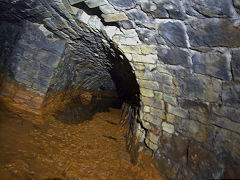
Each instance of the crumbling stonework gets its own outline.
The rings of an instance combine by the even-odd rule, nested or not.
[[[213,0],[138,0],[100,0],[57,0],[53,1],[39,0],[18,1],[8,2],[0,0],[0,20],[6,19],[14,23],[24,19],[43,26],[60,39],[67,44],[70,53],[74,52],[77,42],[85,41],[93,42],[92,38],[87,39],[90,34],[95,34],[99,37],[94,40],[110,49],[116,49],[122,52],[119,56],[125,56],[131,65],[140,88],[141,98],[140,116],[135,124],[135,133],[140,144],[143,144],[152,150],[154,155],[154,160],[161,173],[166,175],[167,179],[239,178],[240,156],[240,96],[239,68],[240,56],[240,29],[239,0]],[[102,14],[93,15],[81,9],[83,2],[89,7],[90,11],[98,8]],[[42,62],[40,56],[36,62]],[[102,52],[97,52],[96,59]],[[104,72],[106,65],[103,69],[98,72]],[[16,79],[20,83],[27,84]],[[10,36],[15,37],[13,32]]]

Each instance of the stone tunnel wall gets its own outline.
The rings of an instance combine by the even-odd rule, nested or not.
[[[17,25],[9,23],[2,23],[0,28],[3,32],[0,35],[4,38],[10,29],[16,31],[13,33],[9,33],[9,35],[14,35],[11,37],[7,37],[3,43],[6,47],[8,43],[9,44],[14,46],[9,48],[10,47],[1,48],[3,52],[1,60],[1,67],[6,75],[11,78],[42,94],[46,93],[52,76],[55,68],[57,67],[59,63],[65,48],[65,41],[60,39],[56,37],[54,38],[52,33],[47,30],[40,24],[34,24],[27,21]],[[7,51],[10,50],[10,53]],[[10,41],[17,41],[13,42]]]
[[[1,38],[1,51],[0,70],[1,76],[0,95],[5,98],[10,99],[16,104],[21,105],[23,109],[28,109],[34,112],[39,111],[43,100],[43,97],[46,93],[49,87],[52,76],[62,57],[65,47],[66,41],[59,38],[39,24],[27,21],[23,21],[20,23],[3,22],[0,23]]]
[[[57,0],[49,2],[44,0],[15,1],[11,3],[1,0],[0,2],[1,8],[0,19],[7,19],[14,22],[24,19],[41,24],[60,38],[66,40],[70,48],[84,37],[84,32],[94,32],[102,37],[102,41],[107,47],[110,42],[125,55],[134,70],[141,91],[141,107],[139,120],[136,124],[135,134],[140,144],[150,148],[153,152],[156,165],[162,173],[169,179],[195,179],[218,178],[233,178],[240,177],[239,171],[240,157],[240,109],[240,80],[240,27],[240,0],[138,0],[68,0]],[[81,9],[81,3],[85,3],[94,13],[97,8],[102,14],[89,15]]]

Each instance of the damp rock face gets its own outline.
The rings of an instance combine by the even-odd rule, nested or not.
[[[25,85],[33,91],[49,96],[57,92],[72,89],[99,90],[117,93],[126,104],[124,114],[130,114],[133,131],[132,139],[137,138],[140,144],[153,151],[154,161],[160,172],[165,175],[167,179],[202,179],[239,178],[240,156],[240,109],[240,96],[239,66],[240,58],[239,1],[198,0],[145,0],[137,1],[103,0],[99,1],[79,0],[61,0],[55,1],[35,0],[27,1],[19,0],[11,2],[0,0],[0,31],[1,73],[4,74],[0,79],[13,78],[17,83]],[[135,106],[141,107],[136,111]]]

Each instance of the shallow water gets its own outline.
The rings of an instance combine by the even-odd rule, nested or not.
[[[115,179],[134,179],[139,180],[144,179],[160,179],[149,166],[134,165],[130,162],[130,158],[129,154],[126,150],[126,144],[125,140],[126,128],[120,124],[121,111],[118,109],[112,109],[108,112],[103,112],[95,114],[91,120],[86,121],[79,123],[65,123],[58,119],[57,120],[55,115],[48,115],[44,117],[44,123],[34,123],[43,121],[41,116],[23,111],[10,106],[2,105],[0,107],[0,180],[15,179]]]

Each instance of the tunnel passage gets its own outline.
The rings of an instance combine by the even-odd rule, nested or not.
[[[0,147],[3,147],[1,151],[1,159],[7,151],[18,154],[7,160],[8,164],[4,166],[5,160],[0,165],[1,167],[6,166],[0,170],[4,174],[2,178],[7,177],[12,168],[17,169],[15,175],[10,177],[25,177],[25,171],[28,171],[30,164],[40,159],[44,164],[45,157],[41,150],[37,150],[39,145],[50,151],[49,155],[56,156],[50,153],[59,149],[69,151],[63,146],[68,146],[68,142],[76,141],[79,143],[74,145],[80,148],[90,150],[96,141],[96,135],[98,135],[106,141],[106,139],[116,143],[126,142],[125,135],[122,131],[116,132],[120,121],[119,111],[109,110],[109,108],[122,108],[123,114],[122,121],[129,125],[128,135],[133,135],[135,121],[137,121],[140,106],[139,87],[133,70],[128,60],[122,52],[108,39],[100,33],[91,31],[90,28],[81,23],[77,32],[77,35],[71,32],[67,39],[60,36],[61,33],[67,33],[67,28],[57,33],[53,31],[45,25],[43,25],[41,20],[26,16],[10,17],[12,11],[8,11],[7,13],[1,16],[0,33],[1,51],[0,70],[1,68],[0,85],[0,100],[1,104],[0,111],[0,128],[2,129]],[[86,134],[85,140],[92,137],[90,141],[93,145],[86,145],[84,141],[80,141],[82,137],[76,136],[76,134]],[[27,172],[27,177],[38,177],[39,170],[35,164],[32,168],[37,173]],[[99,123],[100,128],[95,127],[91,129],[91,122],[86,124],[85,120],[93,120]],[[105,122],[110,124],[104,128],[112,128],[107,131],[113,132],[112,136],[105,132],[101,133],[104,129],[101,125]],[[7,138],[3,140],[7,132],[5,125],[8,127],[15,127],[8,132],[12,138]],[[110,111],[109,118],[104,114],[96,120],[96,116],[105,111]],[[48,139],[49,142],[58,143],[54,148],[50,143],[48,148],[44,139]],[[73,137],[66,138],[65,134],[61,134],[61,131],[65,133],[68,129]],[[25,8],[24,3],[19,1],[15,8]],[[17,156],[24,157],[28,151],[29,158],[19,160]],[[10,145],[5,147],[5,143],[11,141],[16,145]],[[89,129],[85,132],[80,123],[85,123],[85,127]],[[30,144],[36,155],[32,158]],[[59,159],[74,155],[71,153],[64,156],[60,156]],[[55,119],[64,123],[65,126],[53,120]],[[41,123],[49,125],[47,128],[40,125]],[[61,16],[57,16],[55,20],[60,20]],[[24,111],[28,111],[36,115],[31,115]],[[1,8],[9,3],[2,3]],[[99,139],[100,146],[105,146]],[[56,26],[62,22],[54,22]],[[110,147],[109,150],[114,149],[116,147]],[[126,176],[131,174],[121,173]],[[136,172],[135,177],[140,177]],[[19,155],[23,151],[25,155]],[[75,154],[76,148],[72,149]],[[26,148],[22,146],[25,142]],[[32,123],[25,123],[30,120]],[[13,138],[18,135],[20,138]],[[20,152],[15,152],[14,148]],[[21,170],[22,165],[25,169]],[[39,119],[37,115],[41,115]],[[104,118],[104,122],[100,120]],[[61,136],[61,140],[57,139]]]
[[[52,101],[64,101],[69,99],[81,104],[81,108],[77,108],[72,112],[67,109],[66,114],[77,114],[83,107],[87,108],[102,96],[94,95],[106,91],[105,86],[111,89],[112,94],[107,92],[105,100],[117,94],[122,97],[120,89],[126,85],[117,87],[119,76],[116,72],[114,53],[127,58],[133,69],[140,87],[140,101],[139,117],[135,124],[132,145],[141,145],[139,149],[133,147],[133,155],[142,150],[150,150],[156,167],[168,179],[208,179],[239,178],[240,127],[239,114],[239,96],[240,92],[239,77],[240,37],[239,20],[239,0],[228,1],[222,0],[204,0],[200,1],[184,0],[180,1],[168,0],[161,1],[151,0],[146,1],[128,0],[60,0],[49,1],[45,0],[16,0],[12,1],[0,0],[1,40],[1,61],[1,66],[6,67],[1,76],[1,93],[5,101],[10,97],[9,101],[18,107],[27,108],[34,113],[39,113],[42,103],[47,104]],[[102,48],[109,47],[100,52],[88,53],[89,46],[92,51],[94,44],[86,42],[92,39],[94,33],[94,40],[105,44]],[[88,69],[98,73],[102,77],[112,80],[106,82],[89,81]],[[123,116],[127,112],[137,112],[129,105],[129,99],[125,97]],[[90,60],[86,62],[78,51],[83,45]],[[91,61],[98,56],[103,59],[97,68]],[[69,68],[64,75],[62,66]],[[135,113],[130,113],[132,118],[136,118]],[[78,74],[83,75],[84,79],[78,78]],[[57,77],[61,77],[61,81],[56,81]],[[64,114],[58,119],[65,119]],[[74,85],[75,80],[80,83]],[[80,88],[76,91],[71,88]],[[12,77],[17,78],[17,83]],[[87,88],[83,90],[80,86]],[[70,124],[65,123],[66,127]]]
[[[67,100],[69,102],[64,105],[68,106],[66,112],[63,112],[61,119],[65,119],[72,111],[77,113],[76,121],[89,120],[97,112],[105,111],[110,107],[121,108],[123,102],[134,109],[134,114],[131,121],[136,120],[137,112],[140,106],[139,93],[139,87],[136,81],[136,79],[131,66],[125,56],[120,51],[115,48],[113,44],[105,45],[100,36],[92,33],[84,33],[84,36],[79,40],[75,41],[71,47],[66,47],[63,57],[55,71],[51,80],[47,94],[42,107],[48,109],[49,102],[53,99],[56,101],[55,95],[61,94],[61,101]]]
[[[2,33],[1,40],[1,57],[1,74],[2,80],[1,91],[4,96],[12,96],[13,101],[18,102],[18,98],[24,98],[20,104],[24,104],[24,108],[30,107],[31,110],[37,112],[41,106],[46,109],[51,100],[58,94],[61,100],[69,98],[73,102],[73,106],[78,105],[83,107],[74,107],[78,111],[83,111],[86,116],[81,119],[91,119],[91,116],[98,111],[107,110],[108,107],[116,107],[120,108],[123,102],[133,106],[139,109],[139,88],[133,71],[126,57],[108,40],[100,33],[89,31],[89,28],[80,22],[80,26],[77,35],[73,33],[69,34],[69,41],[59,36],[59,33],[67,33],[65,29],[57,32],[52,32],[45,28],[50,28],[41,24],[42,20],[36,19],[20,14],[20,18],[14,17],[9,17],[8,12],[4,10],[1,17],[7,16],[8,21],[2,21],[0,29]],[[23,86],[24,89],[32,90],[42,97],[31,97],[27,103],[28,99],[21,96],[16,90],[18,86]],[[56,26],[60,24],[61,17],[57,16],[54,22]],[[17,87],[9,92],[8,86],[13,83]],[[25,8],[24,3],[19,2],[14,6]],[[7,3],[3,3],[2,7],[7,6]],[[68,107],[67,112],[69,112],[72,107]],[[27,20],[33,21],[33,23]]]

